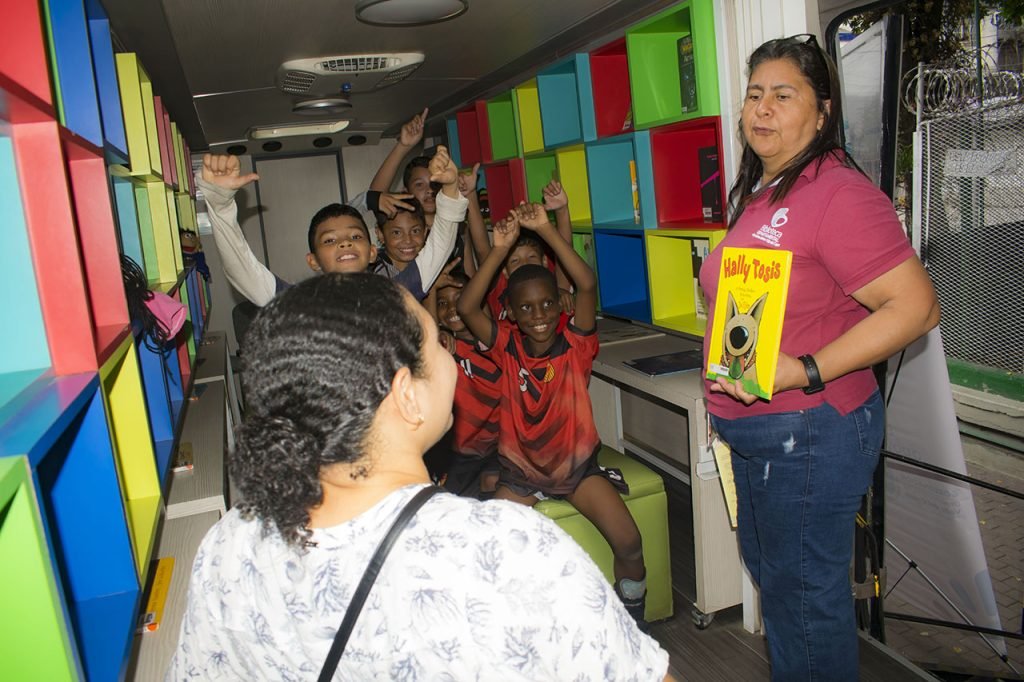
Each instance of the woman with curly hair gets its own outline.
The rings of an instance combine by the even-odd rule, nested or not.
[[[309,280],[282,293],[260,312],[245,339],[247,410],[230,466],[244,499],[209,531],[196,556],[179,644],[166,679],[308,680],[320,671],[369,559],[403,506],[430,484],[422,456],[450,426],[457,366],[438,341],[437,325],[411,295],[389,280],[368,274],[331,274]],[[439,494],[426,501],[398,537],[361,609],[333,679],[663,680],[667,674],[668,655],[636,627],[600,571],[574,541],[546,517],[519,505]]]

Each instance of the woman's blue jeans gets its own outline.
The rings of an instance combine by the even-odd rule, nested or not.
[[[743,559],[755,583],[760,586],[763,618],[770,656],[773,681],[809,680],[835,682],[858,680],[858,643],[849,574],[855,517],[877,463],[884,431],[884,407],[878,392],[845,417],[827,404],[808,410],[728,420],[711,416],[714,429],[731,447],[738,502],[738,532]]]

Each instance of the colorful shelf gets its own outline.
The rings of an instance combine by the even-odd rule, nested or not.
[[[596,139],[593,98],[591,90],[589,54],[575,54],[540,71],[536,76],[544,141],[545,147],[550,148],[575,144]]]
[[[650,141],[650,134],[645,130],[636,133],[621,135],[586,144],[586,160],[593,221],[594,226],[628,226],[651,229],[657,226]]]
[[[717,116],[678,123],[650,131],[651,163],[654,181],[655,202],[657,207],[657,223],[659,227],[704,227],[715,229],[724,227],[725,194],[721,153],[721,122]],[[713,205],[720,207],[717,216],[712,216]]]
[[[702,292],[699,288],[698,279],[700,266],[709,251],[714,249],[725,235],[725,230],[708,231],[688,230],[663,230],[645,232],[647,261],[652,319],[654,325],[702,337],[706,321]]]
[[[615,136],[633,131],[632,109],[627,54],[625,39],[623,38],[590,52],[590,67],[596,134],[598,138]]]
[[[636,230],[622,230],[594,229],[593,233],[596,256],[599,293],[602,313],[649,323],[652,319],[646,268],[646,247],[643,233]]]

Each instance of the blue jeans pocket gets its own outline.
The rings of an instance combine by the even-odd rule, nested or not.
[[[854,410],[851,414],[857,429],[861,454],[874,458],[878,457],[884,436],[885,428],[885,410],[880,394],[876,391],[867,401]]]

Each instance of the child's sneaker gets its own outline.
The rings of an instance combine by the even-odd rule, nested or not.
[[[650,625],[645,619],[646,593],[646,580],[637,581],[625,578],[616,582],[614,588],[617,595],[624,605],[626,610],[633,618],[640,630],[645,633],[650,632]]]

